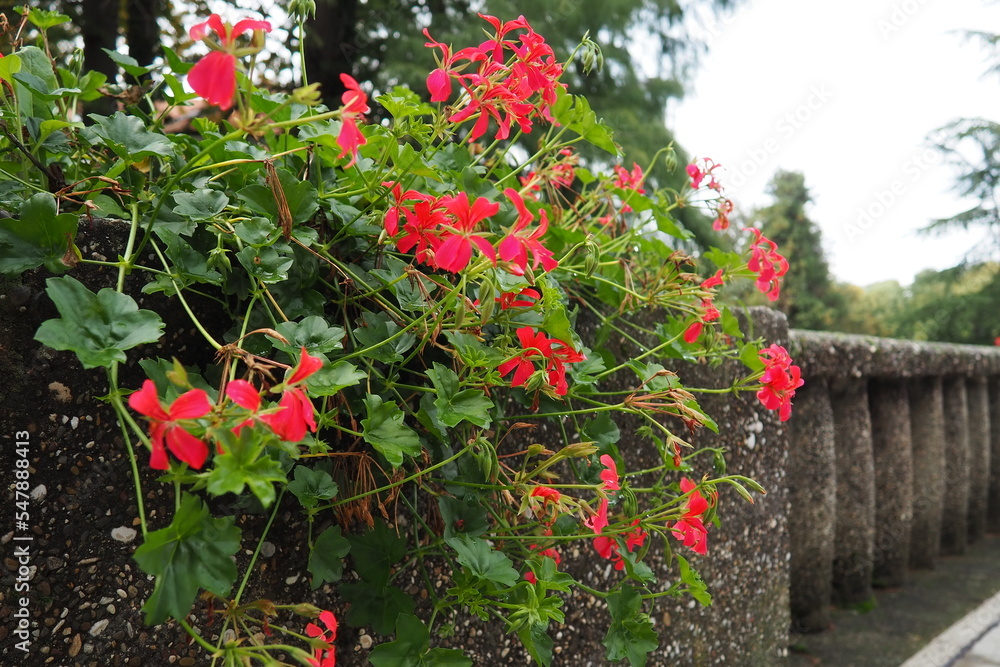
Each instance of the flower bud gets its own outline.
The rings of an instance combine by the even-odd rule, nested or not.
[[[296,89],[292,91],[291,98],[293,102],[310,106],[315,106],[322,102],[322,98],[319,89],[320,83],[314,83]]]
[[[599,45],[595,42],[588,38],[584,38],[580,50],[580,56],[585,74],[589,74],[596,69],[599,73],[603,69],[604,59]]]
[[[315,18],[316,12],[316,4],[314,0],[291,0],[288,7],[289,14],[301,20],[304,20],[310,17]]]

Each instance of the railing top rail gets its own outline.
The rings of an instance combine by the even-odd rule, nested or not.
[[[790,349],[805,378],[811,376],[838,377],[901,378],[945,375],[980,376],[1000,376],[1000,347],[967,345],[882,338],[871,336],[801,330],[790,330]]]

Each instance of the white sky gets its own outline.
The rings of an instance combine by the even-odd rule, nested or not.
[[[962,39],[962,29],[1000,32],[1000,5],[976,0],[746,0],[736,12],[704,21],[700,29],[709,46],[687,98],[668,112],[668,123],[687,150],[700,157],[710,157],[725,167],[722,183],[740,210],[771,203],[764,189],[777,169],[802,171],[815,201],[808,214],[822,229],[827,257],[836,280],[862,285],[893,278],[907,285],[920,270],[953,266],[984,234],[979,232],[933,237],[917,236],[915,231],[937,217],[948,217],[969,207],[952,190],[953,172],[925,140],[931,131],[958,117],[1000,118],[1000,78],[982,78],[988,62],[979,43]]]

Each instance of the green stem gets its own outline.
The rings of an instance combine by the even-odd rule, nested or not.
[[[276,517],[287,487],[283,487],[274,502],[273,509],[267,523],[264,528],[242,579],[239,587],[233,600],[233,604],[239,604],[241,597],[244,592],[254,568],[255,563],[260,553],[264,541]]]

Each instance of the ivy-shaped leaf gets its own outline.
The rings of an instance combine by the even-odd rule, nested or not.
[[[314,508],[320,500],[327,500],[335,497],[338,492],[338,486],[332,479],[331,475],[325,471],[300,465],[295,468],[293,480],[288,483],[287,488],[299,501],[304,508]]]
[[[404,456],[417,457],[422,450],[418,434],[403,423],[405,414],[394,402],[384,403],[380,397],[369,393],[364,401],[368,417],[361,421],[364,439],[383,455],[394,468],[403,464]]]
[[[265,283],[274,283],[286,280],[288,276],[288,271],[294,263],[294,258],[280,253],[272,246],[267,246],[256,248],[249,245],[235,255],[242,266],[246,269],[249,274]]]
[[[399,614],[395,625],[396,637],[394,641],[378,645],[369,656],[369,661],[376,667],[470,667],[473,663],[460,650],[439,648],[429,649],[429,631],[419,619],[409,614]]]
[[[473,494],[469,494],[466,498],[457,498],[449,496],[441,496],[438,500],[438,505],[444,525],[444,538],[450,538],[465,535],[476,538],[489,530],[488,513],[485,505]]]
[[[241,535],[239,528],[233,526],[233,517],[211,518],[208,509],[198,497],[185,494],[171,524],[165,528],[147,534],[145,543],[138,548],[133,556],[143,571],[156,577],[153,592],[143,607],[146,625],[159,625],[169,618],[185,618],[200,588],[224,597],[228,595],[237,575],[236,565],[231,558],[239,548]]]
[[[458,562],[470,571],[475,576],[507,586],[513,586],[519,578],[518,572],[513,568],[511,559],[502,552],[494,550],[483,540],[465,535],[445,540],[458,554]]]
[[[327,396],[334,395],[346,388],[354,386],[369,375],[361,371],[353,364],[344,360],[331,364],[325,364],[322,368],[309,378],[308,388],[311,396]]]
[[[607,649],[606,659],[616,661],[626,657],[632,667],[640,667],[645,665],[649,653],[657,648],[658,640],[649,616],[641,611],[642,601],[640,593],[635,588],[627,587],[608,596],[606,600],[612,622],[602,643]]]
[[[113,361],[126,362],[124,351],[141,344],[156,342],[162,334],[163,322],[154,311],[140,310],[132,298],[108,288],[103,289],[95,295],[76,279],[67,276],[48,279],[46,291],[62,317],[43,322],[35,336],[36,340],[54,349],[74,351],[85,368],[108,367]]]
[[[93,114],[88,115],[96,124],[93,129],[94,134],[102,138],[105,142],[124,162],[136,162],[147,156],[173,156],[173,145],[165,135],[148,131],[141,119],[135,116],[127,115],[119,111],[110,117]]]
[[[548,667],[551,663],[553,658],[553,641],[546,632],[546,628],[539,625],[522,626],[517,631],[518,637],[529,653],[536,662],[544,667]]]
[[[19,219],[0,219],[0,273],[15,275],[42,265],[54,273],[62,273],[68,268],[63,259],[71,247],[77,232],[78,216],[71,213],[56,214],[57,209],[54,197],[48,193],[37,193],[21,204]]]
[[[316,590],[325,582],[335,582],[340,580],[343,572],[343,558],[351,551],[351,544],[342,534],[341,526],[332,526],[323,531],[316,540],[310,553],[307,567],[312,576],[311,589]]]
[[[412,614],[414,607],[413,599],[396,586],[389,585],[374,587],[366,582],[360,583],[344,584],[338,585],[338,590],[351,605],[347,615],[347,622],[355,627],[370,626],[376,632],[383,635],[392,634],[397,617],[401,614]]]
[[[448,427],[453,427],[464,420],[487,429],[492,421],[489,412],[494,406],[493,402],[487,398],[482,390],[472,388],[459,391],[460,381],[455,371],[435,361],[432,367],[427,373],[437,391],[437,397],[434,402],[437,412],[437,418]]]
[[[361,578],[374,587],[379,588],[385,585],[389,579],[391,566],[398,562],[406,554],[406,541],[399,536],[382,521],[376,521],[372,529],[360,535],[349,537],[355,570]]]
[[[203,188],[191,193],[183,192],[174,192],[173,197],[176,204],[173,208],[174,212],[181,216],[195,220],[207,220],[213,218],[225,209],[229,202],[228,196],[224,192]]]
[[[252,428],[244,428],[238,438],[227,432],[218,433],[224,453],[215,457],[213,469],[208,473],[207,490],[214,495],[221,495],[229,492],[239,495],[247,485],[265,508],[273,502],[276,496],[273,484],[286,482],[286,477],[278,461],[271,458],[265,451],[260,431]]]
[[[330,326],[325,319],[319,316],[309,316],[298,322],[282,322],[274,328],[288,340],[288,344],[283,343],[279,340],[273,338],[272,343],[276,348],[291,354],[298,354],[303,345],[312,354],[322,354],[342,347],[342,340],[346,331],[340,326]]]

